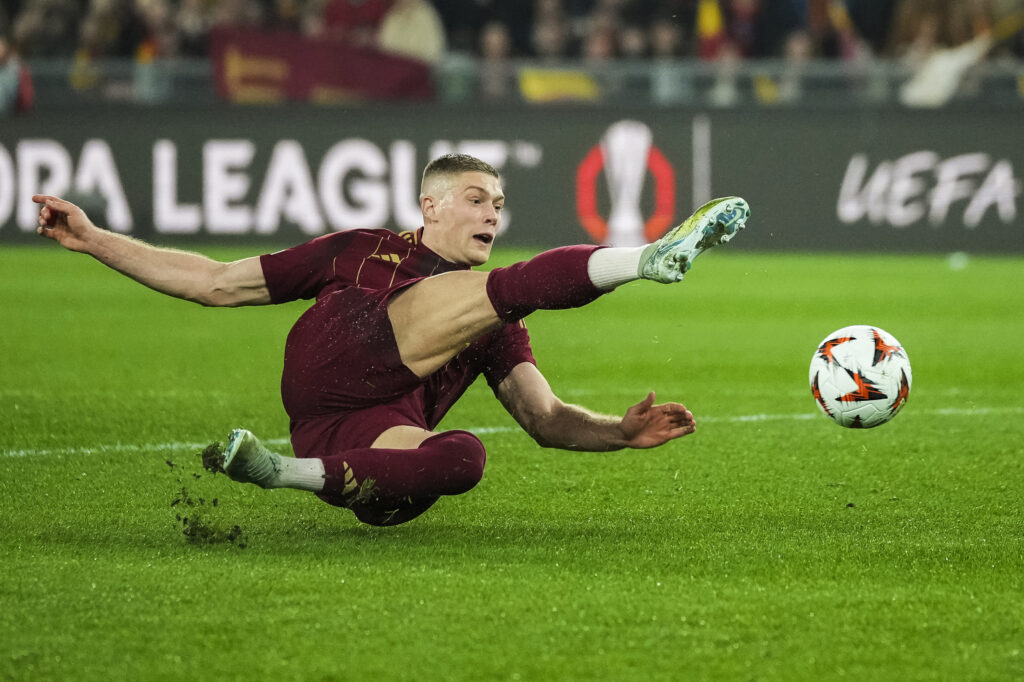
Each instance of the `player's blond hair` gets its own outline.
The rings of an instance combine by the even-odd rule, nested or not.
[[[471,172],[479,172],[491,175],[496,178],[500,177],[495,168],[489,164],[475,157],[465,154],[452,153],[441,156],[430,162],[425,168],[422,177],[420,198],[430,193],[429,188],[436,187],[441,183],[447,181],[449,182],[462,173]]]

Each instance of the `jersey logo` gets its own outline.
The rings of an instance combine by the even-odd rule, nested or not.
[[[403,259],[399,255],[391,253],[374,253],[368,257],[390,263],[399,264]]]
[[[414,246],[418,245],[419,230],[408,230],[408,231],[399,232],[399,236]]]

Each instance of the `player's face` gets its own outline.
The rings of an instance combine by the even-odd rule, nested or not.
[[[488,260],[493,242],[496,237],[504,202],[504,195],[498,179],[486,173],[478,172],[466,172],[457,176],[446,191],[438,198],[425,202],[425,217],[433,222],[427,246],[449,261],[473,266],[483,264]]]

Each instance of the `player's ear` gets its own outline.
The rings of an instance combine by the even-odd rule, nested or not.
[[[433,196],[425,194],[421,196],[420,200],[422,213],[425,219],[436,220],[436,216],[437,202]]]

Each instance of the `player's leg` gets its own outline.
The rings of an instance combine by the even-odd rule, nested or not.
[[[518,320],[538,309],[562,309],[582,306],[621,284],[640,278],[664,283],[679,282],[698,255],[713,246],[727,242],[744,226],[750,212],[746,202],[737,196],[711,201],[654,243],[638,248],[563,247],[542,253],[532,259],[486,273],[461,271],[423,279],[389,300],[388,310],[402,363],[419,377],[429,376],[474,340],[506,323]]]
[[[588,265],[588,274],[597,287],[607,290],[639,278],[664,283],[673,283],[682,280],[695,258],[709,248],[730,241],[737,232],[745,227],[750,211],[746,201],[738,197],[727,197],[707,202],[685,221],[668,232],[656,241],[643,247],[602,249],[593,253]]]
[[[353,448],[326,456],[299,458],[285,457],[269,450],[251,433],[243,429],[233,431],[218,466],[233,480],[253,483],[265,488],[292,488],[313,492],[332,505],[351,508],[362,521],[376,525],[394,525],[414,518],[425,511],[441,496],[462,494],[476,485],[482,477],[486,456],[484,446],[473,434],[463,431],[436,433],[406,425],[389,428],[369,448]]]
[[[704,251],[714,246],[728,242],[745,226],[751,211],[746,201],[739,197],[725,197],[708,202],[697,210],[685,221],[668,232],[655,242],[647,246],[643,252],[639,266],[639,277],[666,284],[680,281],[691,266],[694,259]]]
[[[365,524],[376,526],[392,526],[402,524],[412,520],[427,511],[440,497],[407,498],[389,503],[380,501],[371,503],[354,502],[348,505],[358,519]]]
[[[408,522],[426,512],[442,496],[438,494],[424,494],[420,489],[414,494],[396,496],[389,482],[364,487],[365,480],[359,484],[359,495],[345,494],[343,485],[341,493],[319,493],[320,498],[333,505],[349,508],[361,522],[376,526],[393,526]],[[439,443],[452,454],[461,455],[463,459],[478,457],[481,476],[486,454],[482,445],[474,437],[466,439],[463,432],[456,432],[461,434],[458,443],[453,443],[453,439],[436,438],[424,448],[430,460],[426,462],[416,462],[425,472],[428,467],[434,469],[435,475],[429,478],[448,478],[452,472],[448,467],[453,457],[433,457],[433,447]],[[413,454],[414,459],[419,457],[425,452],[421,448],[426,440],[446,434],[439,434],[416,426],[403,424],[394,426],[381,433],[370,446],[376,450]],[[372,468],[385,462],[372,461],[357,464],[368,476],[373,475]],[[467,490],[473,487],[480,478],[470,475],[464,481]],[[456,462],[457,476],[464,472],[462,463]]]
[[[539,309],[561,309],[583,306],[605,293],[593,285],[587,273],[587,262],[599,246],[569,246],[544,252],[530,260],[494,270],[489,273],[470,271],[451,272],[417,281],[388,302],[388,311],[402,363],[421,379],[433,373],[480,336]]]

